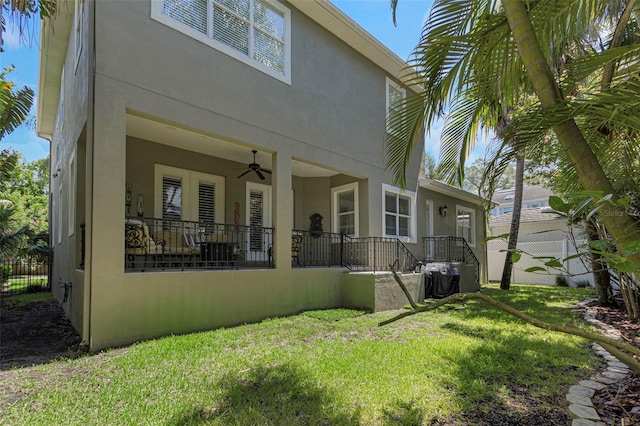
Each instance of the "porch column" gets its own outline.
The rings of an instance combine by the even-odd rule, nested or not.
[[[273,193],[272,214],[275,231],[274,240],[274,261],[277,269],[284,270],[291,269],[291,220],[293,213],[292,186],[291,165],[292,159],[289,151],[280,150],[272,155],[273,164],[272,177],[272,189]]]

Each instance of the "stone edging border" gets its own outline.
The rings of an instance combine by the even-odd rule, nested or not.
[[[597,390],[604,388],[605,386],[623,379],[629,372],[629,367],[613,356],[600,345],[592,342],[591,346],[595,352],[603,358],[607,364],[605,371],[597,376],[593,376],[589,379],[580,381],[579,384],[570,387],[566,399],[569,403],[569,411],[572,418],[572,426],[606,426],[594,408],[592,398]],[[603,329],[605,336],[617,340],[621,340],[620,332],[615,328],[596,319],[596,310],[588,305],[596,299],[581,301],[576,307],[584,311],[583,317],[587,323]]]

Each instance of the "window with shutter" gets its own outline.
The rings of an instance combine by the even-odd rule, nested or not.
[[[155,165],[155,207],[156,217],[161,217],[166,220],[179,220],[204,222],[210,224],[224,222],[224,177],[167,166],[161,165]]]
[[[182,219],[182,179],[177,177],[163,176],[162,181],[162,218],[166,220],[178,220]]]
[[[203,182],[199,182],[198,193],[198,215],[199,221],[207,224],[211,224],[215,223],[215,184]]]
[[[249,243],[250,251],[259,251],[263,250],[263,234],[262,229],[257,227],[262,227],[264,222],[264,205],[263,192],[251,190],[249,196],[250,205],[249,206],[249,218],[250,230]]]
[[[281,80],[290,83],[290,10],[275,0],[152,0],[152,18],[153,18],[208,44]]]

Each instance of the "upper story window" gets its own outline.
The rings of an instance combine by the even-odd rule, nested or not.
[[[416,212],[415,193],[410,191],[402,191],[398,188],[392,187],[388,185],[383,185],[384,221],[385,236],[390,237],[397,237],[406,242],[415,242],[416,236]]]
[[[386,104],[387,118],[393,114],[399,112],[401,105],[401,101],[406,98],[406,90],[388,78],[386,80]],[[387,132],[391,132],[392,129],[389,121],[387,121]]]
[[[272,76],[290,84],[290,10],[274,0],[152,0],[152,18],[157,20],[260,70]]]

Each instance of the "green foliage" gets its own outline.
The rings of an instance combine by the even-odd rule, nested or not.
[[[7,75],[15,69],[13,66],[3,68],[5,69],[0,75],[0,141],[6,135],[11,133],[19,126],[26,121],[34,99],[34,93],[32,89],[28,87],[24,87],[16,90],[13,82],[7,80]]]
[[[35,16],[43,20],[47,18],[55,16],[57,9],[57,0],[5,0],[0,3],[2,20],[0,18],[0,53],[4,51],[3,47],[4,41],[3,36],[6,30],[6,26],[7,18],[14,23],[15,28],[17,28],[20,36],[24,36],[24,31],[28,29],[28,20]]]
[[[12,269],[11,265],[2,263],[1,265],[0,263],[0,284],[7,283],[11,277],[12,275]]]
[[[568,287],[569,285],[569,281],[567,277],[563,275],[556,275],[555,280],[557,286],[564,287]]]

